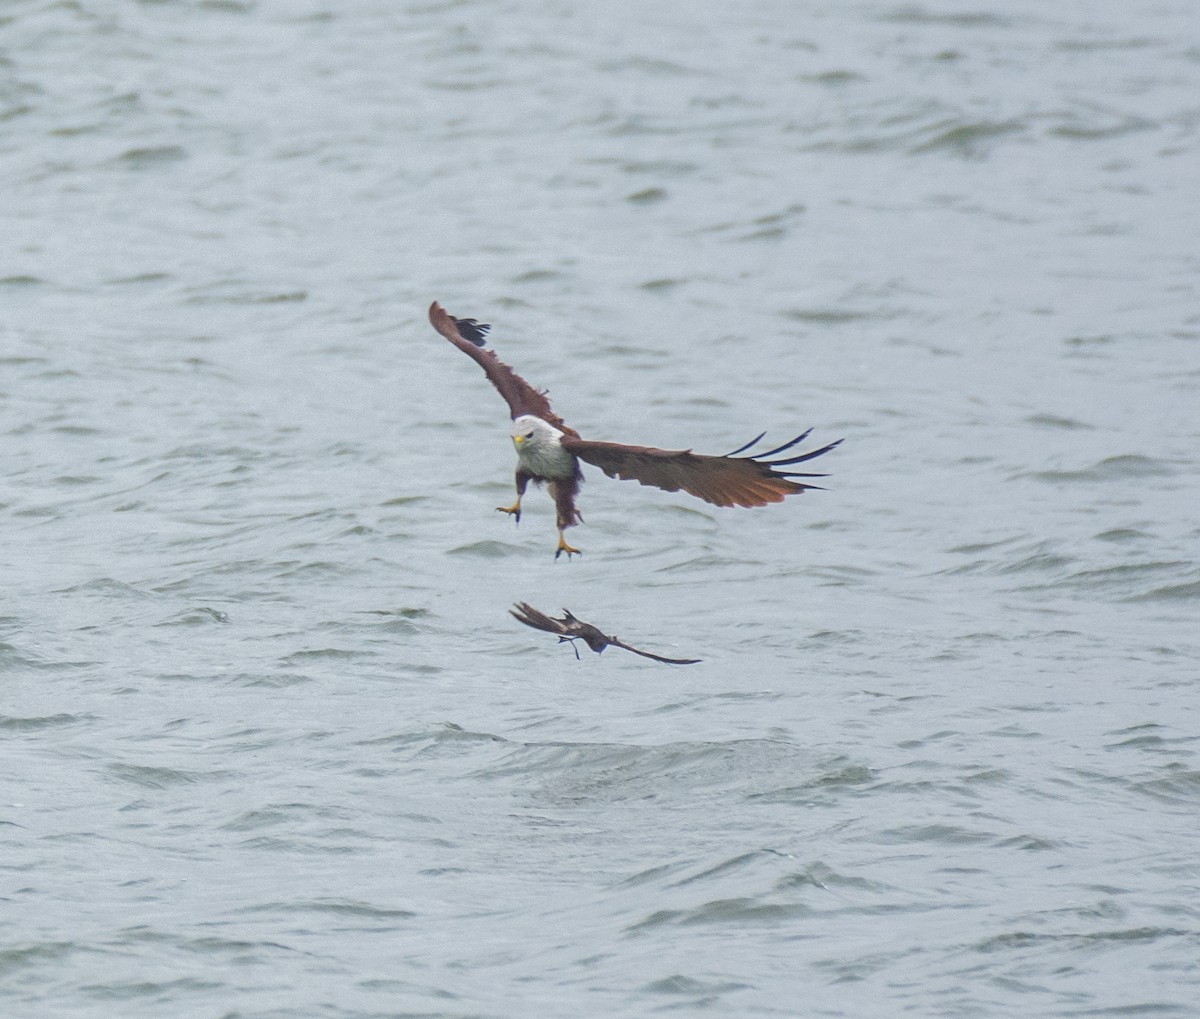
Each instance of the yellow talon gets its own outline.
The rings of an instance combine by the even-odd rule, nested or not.
[[[556,561],[563,552],[567,553],[569,559],[571,555],[575,554],[582,555],[580,550],[571,546],[565,542],[562,532],[560,530],[559,539],[555,554]]]
[[[498,507],[495,509],[499,512],[503,512],[515,516],[515,522],[519,523],[521,512],[521,502],[519,498],[513,505],[506,507]]]

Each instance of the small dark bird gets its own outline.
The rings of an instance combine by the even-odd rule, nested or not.
[[[600,653],[608,646],[616,646],[646,658],[668,664],[694,664],[702,661],[697,659],[680,659],[668,658],[640,650],[622,642],[618,637],[606,635],[593,625],[579,620],[568,610],[564,609],[564,617],[560,619],[548,616],[526,603],[516,603],[515,610],[510,610],[510,614],[519,621],[530,627],[559,635],[559,642],[570,642],[578,661],[580,656],[574,642],[582,639],[595,653]]]

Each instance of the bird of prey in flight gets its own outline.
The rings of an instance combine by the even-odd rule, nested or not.
[[[516,500],[512,505],[496,508],[520,520],[522,498],[529,482],[546,483],[557,510],[558,545],[554,556],[582,554],[564,540],[564,530],[582,521],[574,502],[583,478],[580,461],[599,467],[606,475],[673,492],[682,490],[713,505],[755,507],[782,501],[786,496],[820,487],[792,479],[822,477],[826,475],[779,470],[820,457],[841,443],[840,439],[814,450],[777,459],[769,459],[791,450],[809,436],[811,429],[779,447],[752,455],[744,455],[764,437],[765,433],[730,453],[721,456],[701,455],[688,450],[673,450],[584,439],[552,410],[546,393],[533,387],[489,350],[483,349],[490,326],[469,318],[454,318],[435,301],[428,310],[431,323],[440,334],[478,363],[510,408],[512,421],[511,436],[517,452]]]
[[[533,628],[559,635],[559,643],[570,642],[578,660],[580,655],[573,641],[582,639],[595,653],[601,653],[607,646],[615,646],[649,659],[668,664],[696,664],[700,659],[679,659],[669,658],[643,651],[626,644],[615,636],[606,635],[593,625],[579,620],[568,610],[564,609],[564,617],[560,619],[548,616],[524,602],[519,602],[509,612],[517,620]]]

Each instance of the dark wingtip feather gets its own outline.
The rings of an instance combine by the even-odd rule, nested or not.
[[[791,449],[809,437],[814,429],[810,428],[791,440],[771,450],[751,455],[745,458],[773,467],[789,465],[813,459],[830,451],[844,441],[840,439],[816,450],[785,459],[771,460],[770,458]],[[761,441],[765,436],[765,431],[749,442],[724,456],[730,458],[746,453]]]
[[[457,318],[450,316],[462,337],[477,346],[483,347],[486,342],[486,335],[491,329],[491,324],[481,323],[472,318]]]
[[[732,457],[747,451],[761,441],[765,437],[766,433],[765,431],[747,443],[731,452],[724,455],[726,457]]]
[[[806,439],[811,433],[813,429],[809,428],[808,430],[786,443],[772,450],[756,455],[756,459],[764,460],[787,450],[795,446]]]
[[[832,450],[842,443],[843,439],[839,439],[825,446],[813,451],[793,457],[785,459],[770,461],[770,465],[774,467],[796,464],[810,460],[820,456]],[[788,448],[788,446],[784,446],[775,452]],[[765,457],[771,454],[764,454]]]

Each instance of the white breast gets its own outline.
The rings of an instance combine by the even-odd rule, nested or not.
[[[566,478],[573,476],[575,469],[574,457],[560,446],[557,441],[528,441],[518,448],[518,462],[525,471],[536,476],[549,479]]]

